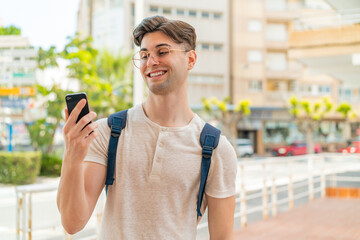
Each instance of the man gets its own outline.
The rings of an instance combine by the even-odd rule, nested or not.
[[[128,111],[127,124],[120,135],[117,154],[114,185],[110,186],[103,218],[100,239],[196,239],[197,216],[196,207],[200,181],[201,149],[199,138],[205,122],[192,112],[189,106],[187,96],[187,84],[188,72],[194,67],[197,57],[195,51],[196,35],[193,27],[183,21],[172,21],[159,16],[144,19],[133,32],[135,44],[141,48],[139,53],[135,55],[133,59],[149,89],[149,95],[143,104],[135,106]],[[77,116],[85,105],[85,101],[81,101],[69,116],[66,109],[66,123],[64,129],[65,144],[66,144],[57,201],[64,228],[71,234],[78,232],[85,226],[91,215],[100,194],[103,189],[106,176],[107,152],[110,131],[105,118],[83,127],[97,116],[93,111],[76,123]],[[233,222],[235,203],[236,153],[224,136],[221,136],[218,147],[214,151],[205,191],[202,214],[207,204],[210,239],[233,240]]]

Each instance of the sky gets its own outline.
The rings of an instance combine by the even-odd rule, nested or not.
[[[62,51],[67,41],[66,37],[74,35],[76,31],[77,15],[79,0],[0,0],[0,25],[5,26],[14,25],[22,29],[22,36],[29,38],[31,46],[40,47],[47,49],[52,45],[56,46],[57,51]]]

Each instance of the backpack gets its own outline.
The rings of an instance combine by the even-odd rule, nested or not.
[[[209,170],[211,162],[211,158],[213,151],[217,146],[219,141],[221,131],[207,123],[206,123],[202,130],[200,137],[200,142],[202,149],[201,174],[200,186],[199,190],[197,206],[197,219],[202,215],[200,210]],[[107,193],[109,185],[112,185],[114,181],[114,174],[116,155],[117,148],[119,137],[121,134],[121,130],[126,127],[127,111],[129,110],[125,110],[110,115],[107,120],[108,126],[110,127],[111,131],[109,142],[108,153],[107,174],[105,183],[106,187],[106,193]]]

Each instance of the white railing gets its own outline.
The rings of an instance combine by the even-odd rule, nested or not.
[[[356,171],[360,172],[360,155],[326,154],[317,154],[292,157],[285,157],[267,158],[263,160],[255,160],[243,161],[238,164],[237,191],[236,198],[237,211],[234,216],[236,222],[239,218],[241,222],[240,226],[245,227],[248,223],[248,215],[256,213],[262,213],[263,219],[267,219],[270,214],[275,217],[278,213],[278,206],[288,204],[288,210],[294,209],[295,201],[307,197],[308,201],[313,201],[315,196],[324,197],[326,193],[326,181],[330,177],[334,181],[350,180],[348,181],[360,181],[359,177],[342,177],[336,176],[336,174],[351,171]],[[207,222],[205,220],[198,225],[198,231],[207,227]],[[278,199],[279,194],[287,195],[285,198]],[[248,203],[252,201],[252,207],[248,207]],[[259,202],[257,206],[254,203]],[[262,201],[254,201],[260,199]]]
[[[275,217],[278,213],[278,207],[287,203],[289,211],[294,208],[296,200],[307,197],[308,201],[313,201],[316,196],[325,197],[326,181],[329,181],[331,186],[336,186],[336,182],[360,182],[360,177],[352,177],[336,176],[336,174],[345,172],[354,171],[360,172],[360,155],[326,154],[316,154],[291,157],[266,158],[262,160],[253,159],[239,161],[238,170],[236,196],[237,209],[234,216],[236,222],[240,218],[240,226],[247,226],[248,222],[248,215],[256,213],[262,213],[263,219],[267,219],[270,215]],[[17,239],[31,239],[34,228],[32,228],[32,195],[37,193],[48,192],[57,190],[57,183],[52,184],[40,184],[24,186],[20,186],[16,188],[17,221],[16,226]],[[99,228],[102,215],[102,211],[105,197],[103,193],[99,200],[98,206],[92,217],[97,219],[97,227]],[[205,216],[202,221],[198,226],[198,231],[206,228],[208,224]],[[250,207],[247,204],[252,201],[260,202],[260,204]],[[279,194],[288,196],[281,199],[278,198]],[[64,232],[66,240],[71,238]]]

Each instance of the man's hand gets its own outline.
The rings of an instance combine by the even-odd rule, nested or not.
[[[208,203],[208,223],[210,236],[210,240],[234,240],[233,231],[234,220],[235,202],[235,195],[227,198],[214,198],[207,195],[206,194],[206,198]]]
[[[64,164],[81,163],[85,157],[88,151],[91,142],[98,136],[98,132],[94,131],[98,126],[96,122],[93,122],[88,125],[86,125],[96,117],[96,112],[91,112],[86,115],[80,119],[78,123],[75,123],[81,111],[86,104],[86,100],[82,99],[78,103],[69,116],[67,108],[65,111],[65,117],[66,123],[64,127],[63,131],[65,142],[65,149],[64,160],[70,162]]]

